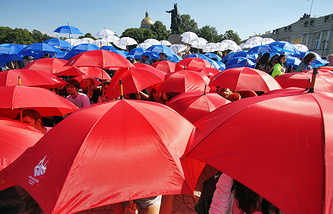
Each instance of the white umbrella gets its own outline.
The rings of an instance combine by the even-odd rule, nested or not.
[[[309,51],[308,47],[302,44],[295,44],[295,47],[301,52],[305,52]]]
[[[229,49],[233,51],[237,51],[242,49],[241,47],[237,45],[237,43],[232,40],[224,40],[220,43],[223,44],[224,44],[228,47],[226,48]]]
[[[94,41],[91,43],[99,47],[104,46],[113,46],[105,39],[99,39]]]
[[[201,48],[206,44],[207,44],[208,41],[206,39],[199,37],[197,38],[195,38],[189,41],[189,43],[192,47],[197,48],[203,49]]]
[[[169,46],[169,48],[172,44],[168,41],[166,40],[162,40],[160,41],[162,45]]]
[[[75,46],[77,45],[77,41],[80,39],[70,38],[72,39],[65,39],[65,41],[66,41],[72,45]]]
[[[103,28],[105,29],[99,31],[99,32],[96,33],[95,37],[100,38],[105,38],[111,35],[116,35],[114,34],[116,33],[111,30],[107,29]]]
[[[151,44],[147,43],[141,43],[136,46],[138,49],[139,47],[141,48],[145,48],[146,49],[150,47],[151,46],[153,46]]]
[[[119,40],[120,38],[118,36],[114,35],[110,35],[106,37],[106,40],[109,42],[115,43],[114,42]]]
[[[121,38],[117,41],[114,42],[115,45],[120,48],[124,50],[127,50],[127,46],[132,45],[139,44],[135,41],[136,40],[130,37],[123,37]]]
[[[263,40],[261,42],[262,45],[266,45],[270,43],[275,42],[275,40],[271,38],[263,38]]]
[[[87,43],[92,44],[94,41],[94,39],[90,38],[83,38],[79,40],[80,44]]]
[[[209,43],[204,45],[203,44],[202,51],[206,53],[209,52],[214,52],[219,50],[219,48],[218,44],[214,43]]]
[[[161,45],[161,42],[155,39],[147,39],[143,42],[146,43],[153,45]]]
[[[192,32],[188,31],[190,32],[185,32],[179,36],[183,37],[182,38],[182,39],[181,41],[185,43],[189,43],[189,41],[191,41],[193,39],[198,38],[198,35],[193,32]]]
[[[187,49],[186,45],[182,44],[172,44],[170,48],[173,52],[174,53],[176,54],[181,52],[186,51],[186,47]]]

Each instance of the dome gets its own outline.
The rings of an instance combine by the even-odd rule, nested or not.
[[[141,25],[140,28],[151,28],[149,27],[155,23],[148,17],[148,12],[146,12],[146,17],[141,21]]]

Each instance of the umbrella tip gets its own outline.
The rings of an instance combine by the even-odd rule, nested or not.
[[[314,93],[314,88],[315,84],[316,76],[318,72],[318,68],[314,68],[312,76],[311,84],[309,89],[308,93]]]
[[[206,95],[206,89],[207,85],[205,85],[204,88],[204,94],[202,95]]]

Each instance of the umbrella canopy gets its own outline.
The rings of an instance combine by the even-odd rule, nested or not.
[[[49,39],[43,42],[45,43],[61,49],[69,49],[73,46],[68,42],[60,39]]]
[[[150,46],[148,49],[147,47],[147,51],[149,51],[153,53],[157,53],[158,54],[163,53],[168,56],[171,57],[173,57],[173,53],[174,54],[170,48],[170,47],[162,45],[154,45]]]
[[[258,45],[260,46],[256,46],[252,48],[249,50],[248,50],[247,54],[253,54],[266,53],[277,52],[277,50],[272,46],[273,47],[266,45]]]
[[[0,64],[4,66],[11,61],[22,61],[22,56],[17,54],[26,46],[22,45],[13,43],[5,43],[0,45]]]
[[[186,47],[187,48],[184,44],[175,44],[171,45],[170,49],[172,50],[174,54],[175,54],[186,51]]]
[[[61,26],[59,27],[55,30],[54,31],[54,32],[68,34],[84,34],[77,28],[72,26],[66,25],[65,26]]]
[[[15,70],[9,70],[1,72],[0,73],[0,86],[12,86],[19,85],[36,87],[49,88],[56,88],[62,85],[66,85],[67,83],[59,78],[52,74],[47,73],[43,71],[34,70],[28,69],[17,69]]]
[[[0,142],[0,171],[6,167],[11,163],[17,159],[26,149],[33,146],[43,135],[40,131],[36,129],[32,126],[21,122],[5,118],[0,118],[0,133],[1,137]]]
[[[218,86],[224,88],[228,88],[233,91],[250,91],[248,90],[257,91],[261,91],[265,92],[278,89],[281,89],[281,87],[275,79],[268,74],[264,72],[259,70],[246,67],[242,67],[236,68],[227,69],[219,73],[213,77],[210,83],[210,86]]]
[[[44,56],[44,54],[52,54],[61,53],[61,50],[56,48],[55,47],[45,43],[34,43],[32,44],[27,46],[22,49],[18,54],[22,55],[26,55],[33,56],[36,58],[39,58]]]
[[[216,75],[221,72],[221,71],[215,68],[211,68],[205,67],[203,68],[199,71],[211,79]]]
[[[193,92],[197,91],[204,92],[205,88],[206,88],[206,91],[209,91],[209,87],[205,87],[209,84],[209,78],[203,74],[199,72],[188,70],[182,70],[180,71],[174,72],[167,74],[165,78],[165,82],[164,82],[159,90],[161,92],[165,92],[186,93]]]
[[[111,35],[115,35],[115,32],[111,31],[113,30],[105,29],[105,28],[101,30],[96,33],[95,37],[100,38],[105,38]]]
[[[134,93],[138,93],[142,90],[153,85],[163,82],[165,77],[165,73],[156,69],[152,70],[144,68],[132,68],[128,69],[119,69],[112,78],[109,86],[106,92],[106,96],[110,97],[111,100],[120,96],[120,85],[119,80],[122,80],[124,95]]]
[[[195,70],[200,70],[205,67],[212,67],[211,63],[204,59],[192,57],[188,57],[178,62],[177,65],[178,65],[184,69]]]
[[[181,40],[182,42],[187,43],[193,39],[198,38],[198,35],[196,33],[188,31],[189,32],[185,32],[180,35],[182,39]]]
[[[127,55],[133,56],[135,59],[141,59],[142,55],[146,50],[147,49],[143,48],[137,47],[139,48],[135,48],[129,51]]]
[[[2,98],[0,101],[0,117],[15,118],[19,114],[19,110],[25,108],[33,109],[39,112],[43,116],[63,116],[67,114],[71,113],[77,110],[78,108],[70,102],[64,98],[46,89],[33,87],[17,86],[9,86],[7,87],[0,87],[1,96]]]
[[[200,37],[196,38],[195,38],[191,40],[188,42],[192,47],[201,49],[203,46],[204,45],[208,43],[209,42],[205,39]]]
[[[170,46],[172,46],[172,44],[167,40],[162,40],[160,41],[161,45]]]
[[[180,159],[195,127],[180,115],[165,105],[153,102],[130,100],[118,100],[88,107],[72,114],[56,126],[33,147],[22,156],[19,161],[13,163],[11,168],[5,170],[9,173],[6,180],[15,182],[24,188],[38,203],[45,213],[71,213],[119,202],[160,195],[179,194],[192,194],[198,177],[201,172],[202,164],[195,165],[190,162],[182,163]],[[63,135],[69,129],[76,134]]]
[[[332,137],[333,99],[332,95],[326,95],[319,93],[303,93],[298,95],[276,95],[262,96],[240,100],[221,107],[195,123],[198,130],[194,142],[190,144],[187,157],[202,161],[227,174],[251,189],[272,203],[285,213],[332,213],[333,189],[332,177],[333,169],[333,141]]]
[[[250,59],[243,57],[233,57],[233,58],[226,62],[227,69],[228,68],[244,67],[248,67],[253,68],[255,67],[255,63],[253,63]]]
[[[155,69],[158,69],[166,73],[170,73],[175,72],[177,65],[176,63],[169,61],[159,61],[154,63],[150,66],[157,68]],[[177,68],[180,69],[182,68]]]
[[[147,43],[151,45],[161,45],[161,42],[155,39],[147,39],[143,42],[146,43]]]
[[[180,94],[171,99],[167,104],[170,107],[176,111],[192,123],[193,123],[200,119],[209,113],[222,106],[231,102],[216,93],[191,92],[192,93],[186,93]]]
[[[89,76],[93,78],[97,78],[101,80],[111,80],[111,78],[107,72],[106,73],[103,69],[96,67],[84,67],[68,66],[64,66],[59,72],[54,75],[59,76],[78,76],[80,77],[85,75]]]
[[[62,68],[68,61],[66,60],[54,58],[43,58],[41,59],[35,60],[23,67],[23,69],[27,69],[43,71],[47,73],[54,74],[61,70]]]
[[[94,51],[89,51],[81,53],[72,58],[66,65],[81,67],[96,67],[110,69],[115,70],[121,68],[128,68],[133,67],[132,63],[130,63],[127,59],[120,55],[119,54],[104,50],[92,50]]]
[[[126,50],[127,48],[127,46],[132,45],[138,44],[135,39],[134,39],[130,37],[122,37],[118,40],[113,42],[116,46],[122,49]]]
[[[99,47],[93,44],[86,43],[82,43],[82,44],[77,45],[72,48],[66,55],[65,58],[68,59],[72,58],[78,54],[81,53],[88,51],[97,50],[101,49]]]
[[[282,88],[294,87],[298,87],[307,89],[310,87],[310,83],[312,79],[312,73],[307,73],[303,72],[301,73],[289,73],[283,74],[275,78],[276,81],[280,84]],[[318,73],[316,77],[316,81],[315,88],[317,90],[329,92],[333,93],[333,75],[329,74],[322,74]],[[321,72],[320,70],[317,72]]]
[[[268,46],[273,47],[279,51],[282,52],[287,52],[297,54],[299,55],[300,53],[298,49],[297,48],[296,46],[291,43],[284,41],[277,41],[275,42],[269,43]]]
[[[298,66],[302,61],[296,57],[291,56],[287,56],[287,57],[286,61],[287,65],[296,67],[297,68]]]
[[[221,57],[219,55],[212,53],[207,53],[203,55],[215,61],[222,61]]]

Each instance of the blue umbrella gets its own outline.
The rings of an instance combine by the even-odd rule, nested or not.
[[[233,56],[236,57],[247,57],[245,56],[249,53],[246,51],[237,51],[239,52],[235,52]]]
[[[71,48],[72,46],[71,44],[66,41],[59,39],[49,39],[43,42],[45,43],[61,49],[65,49],[67,50]]]
[[[26,46],[24,45],[12,43],[5,43],[0,45],[0,54],[3,54],[16,55]]]
[[[205,55],[197,53],[192,53],[194,54],[191,54],[187,56],[186,57],[186,58],[190,57],[194,58],[192,57],[199,58],[207,60],[208,56],[207,58]]]
[[[61,26],[59,27],[55,30],[54,31],[54,32],[68,34],[84,34],[77,28],[72,26],[66,25],[65,26]]]
[[[22,49],[18,54],[21,55],[25,55],[32,56],[36,58],[39,58],[44,56],[44,54],[50,54],[61,53],[61,50],[58,49],[50,45],[43,43],[35,43],[30,45],[29,45]]]
[[[296,54],[300,54],[299,50],[291,43],[284,41],[278,41],[274,42],[273,42],[269,44],[268,45],[268,46],[273,47],[279,51],[281,53],[285,54],[286,52],[290,52]]]
[[[295,57],[291,56],[287,56],[287,57],[286,61],[287,65],[296,67],[296,69],[301,62],[301,60]]]
[[[102,46],[102,50],[107,50],[110,51],[115,50],[117,49],[113,46]]]
[[[229,54],[222,59],[222,63],[223,61],[224,63],[229,60],[233,58],[235,54],[234,52],[230,52]]]
[[[247,53],[249,54],[253,54],[266,53],[277,52],[277,51],[273,46],[271,47],[267,45],[258,45],[260,46],[256,46],[250,49],[250,51],[249,49]]]
[[[160,59],[159,54],[155,52],[151,52],[146,50],[142,55],[143,56],[147,56],[151,59]]]
[[[176,63],[182,60],[183,58],[182,57],[175,54],[174,53],[173,57],[169,57],[169,61],[175,62]]]
[[[140,48],[134,48],[130,51],[129,51],[128,55],[132,56],[137,59],[140,59],[142,55],[146,50],[147,49],[143,48],[139,47]]]
[[[226,69],[226,65],[222,62],[217,62],[219,61],[216,62],[219,66],[218,70],[222,71]]]
[[[250,67],[253,68],[255,67],[255,63],[254,63],[250,60],[244,57],[235,57],[233,58],[227,62],[227,65],[226,63],[227,68],[241,67],[245,67],[245,63],[246,63],[246,67]]]
[[[174,53],[172,51],[170,48],[170,47],[163,45],[154,45],[152,46],[148,48],[147,47],[147,51],[153,52],[159,54],[159,53],[163,53],[169,57],[172,57]]]
[[[87,51],[95,50],[99,50],[100,48],[97,46],[92,44],[86,43],[82,44],[80,44],[76,46],[75,46],[66,54],[64,58],[67,59],[69,59],[80,53]]]
[[[327,65],[329,62],[325,60],[321,59],[315,59],[311,64],[315,66],[313,67],[318,67]]]
[[[215,61],[222,61],[221,57],[216,54],[212,53],[207,53],[203,55],[209,58],[214,60]]]
[[[118,54],[126,58],[127,58],[127,56],[128,52],[124,50],[120,50],[114,49],[116,50],[112,50],[110,51]]]

